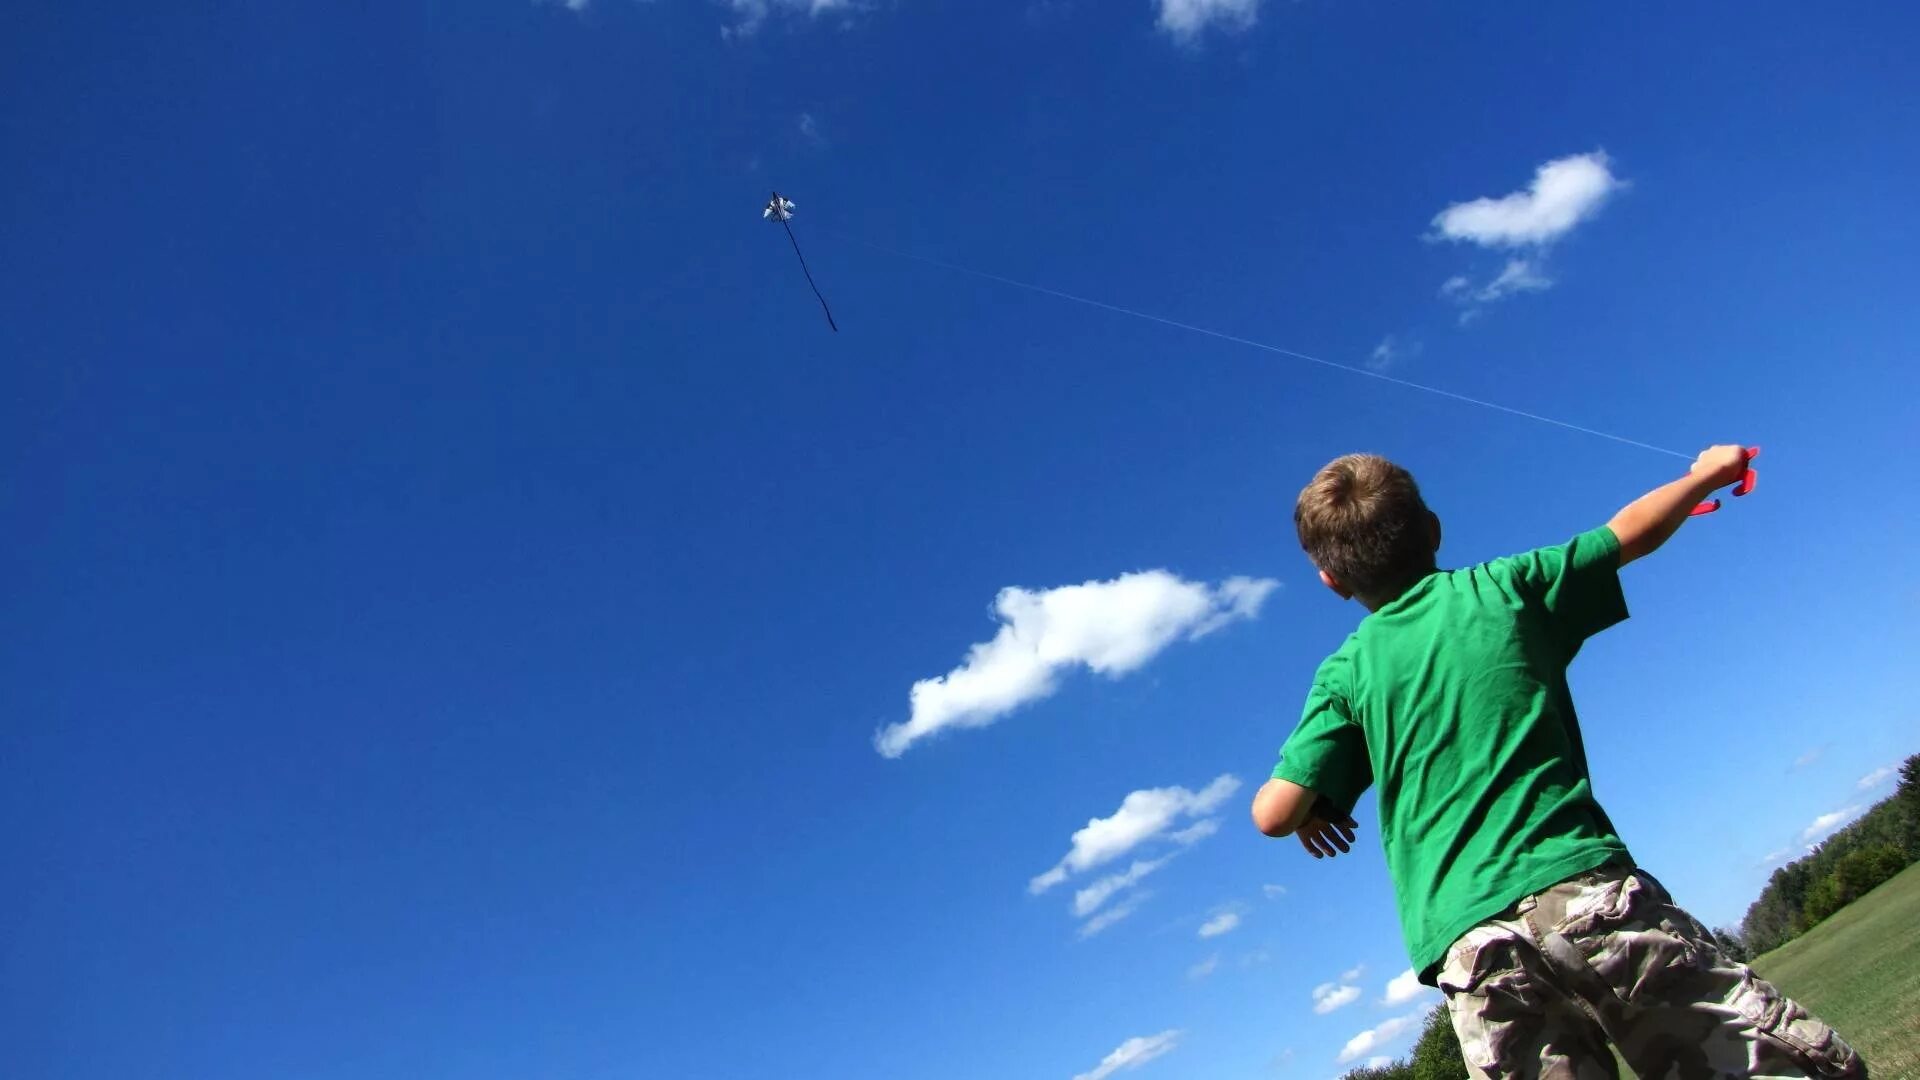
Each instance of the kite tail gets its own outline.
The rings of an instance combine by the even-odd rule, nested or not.
[[[808,282],[820,304],[832,330],[837,333],[838,329],[826,300],[811,275],[799,246],[789,223],[783,218],[781,222],[788,236]]]

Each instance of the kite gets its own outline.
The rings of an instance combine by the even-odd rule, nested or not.
[[[763,219],[779,223],[787,233],[808,282],[819,301],[831,329],[837,333],[837,327],[827,303],[811,275],[790,224],[796,204],[775,192],[763,211]]]

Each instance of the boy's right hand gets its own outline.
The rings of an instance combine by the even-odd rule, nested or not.
[[[1357,823],[1348,815],[1338,815],[1331,821],[1322,817],[1317,806],[1314,815],[1298,830],[1297,834],[1303,847],[1314,858],[1334,857],[1338,853],[1350,852],[1350,843],[1354,840]]]
[[[1738,482],[1747,470],[1749,461],[1745,447],[1737,445],[1719,445],[1708,448],[1700,453],[1691,468],[1692,475],[1711,484],[1710,490],[1721,488]]]

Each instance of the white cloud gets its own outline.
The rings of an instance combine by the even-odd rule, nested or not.
[[[1419,981],[1417,972],[1410,968],[1390,980],[1386,986],[1381,1004],[1391,1006],[1401,1005],[1414,1000],[1426,994],[1431,989]]]
[[[1802,841],[1811,841],[1823,836],[1860,814],[1865,807],[1858,805],[1853,805],[1818,817],[1804,830],[1801,837]]]
[[[1221,958],[1217,951],[1205,960],[1190,967],[1187,973],[1189,980],[1198,981],[1207,978],[1217,969]]]
[[[1233,910],[1217,914],[1199,927],[1198,934],[1201,938],[1211,938],[1226,934],[1239,926],[1241,922],[1241,915]]]
[[[1367,357],[1366,363],[1369,368],[1376,371],[1385,370],[1401,360],[1410,359],[1420,354],[1424,345],[1416,339],[1404,338],[1390,333],[1379,342]],[[1461,278],[1452,280],[1460,280],[1464,285],[1465,279]]]
[[[1421,1022],[1424,1014],[1416,1012],[1387,1020],[1375,1027],[1359,1033],[1347,1042],[1338,1056],[1338,1062],[1344,1064],[1376,1051]]]
[[[1077,1075],[1073,1080],[1102,1080],[1118,1071],[1136,1069],[1150,1061],[1175,1049],[1183,1031],[1178,1029],[1172,1029],[1150,1036],[1129,1038],[1107,1056],[1091,1071]]]
[[[1031,879],[1029,883],[1029,892],[1035,894],[1041,893],[1065,881],[1068,873],[1063,864],[1059,865],[1042,874]]]
[[[1210,26],[1225,31],[1243,31],[1253,27],[1262,0],[1156,0],[1158,11],[1157,25],[1161,30],[1182,41],[1191,41]]]
[[[1878,787],[1896,774],[1898,770],[1895,766],[1889,765],[1875,769],[1859,779],[1856,785],[1857,789],[1863,791],[1871,790]]]
[[[1339,976],[1339,981],[1343,983],[1350,983],[1358,981],[1365,972],[1365,964],[1359,964],[1343,973]]]
[[[1794,760],[1789,768],[1789,772],[1801,770],[1818,762],[1825,754],[1827,746],[1823,745],[1808,750],[1802,753]]]
[[[1325,1015],[1354,1002],[1362,995],[1358,986],[1323,983],[1313,989],[1314,1013],[1321,1015]]]
[[[1137,790],[1128,794],[1111,817],[1092,819],[1072,835],[1070,850],[1055,867],[1031,879],[1028,890],[1037,895],[1064,881],[1072,873],[1082,872],[1124,856],[1135,848],[1164,836],[1179,818],[1209,813],[1241,786],[1239,780],[1225,773],[1197,793],[1179,786]],[[1190,836],[1191,828],[1181,832]]]
[[[1597,213],[1609,196],[1626,185],[1613,174],[1603,151],[1556,159],[1539,166],[1529,188],[1496,198],[1481,198],[1449,206],[1434,217],[1432,239],[1463,241],[1490,248],[1525,249],[1526,255],[1509,258],[1499,273],[1480,285],[1464,274],[1450,277],[1441,286],[1439,295],[1463,307],[1457,322],[1464,327],[1481,318],[1483,306],[1519,293],[1544,291],[1554,283],[1546,271],[1546,260],[1551,244]]]
[[[1263,894],[1270,899],[1276,899],[1287,895],[1287,889],[1284,885],[1274,884],[1267,884],[1262,886]]]
[[[1083,917],[1094,912],[1114,895],[1132,886],[1145,877],[1163,867],[1176,856],[1169,855],[1153,861],[1135,861],[1127,871],[1107,876],[1076,892],[1073,905],[1073,912],[1076,917]]]
[[[1366,1068],[1378,1069],[1385,1068],[1393,1064],[1394,1059],[1386,1055],[1376,1055],[1368,1059],[1365,1063]]]
[[[1270,951],[1265,948],[1260,948],[1243,955],[1239,961],[1241,968],[1249,968],[1270,962],[1272,958]]]
[[[1539,166],[1529,189],[1494,198],[1481,198],[1451,205],[1436,215],[1433,221],[1438,238],[1469,242],[1488,247],[1527,247],[1552,243],[1598,212],[1608,197],[1624,185],[1611,171],[1606,153],[1597,151],[1558,159]]]
[[[856,5],[854,0],[724,0],[725,6],[734,13],[735,23],[721,31],[725,37],[735,37],[751,35],[759,30],[772,12],[781,11],[816,17],[836,11],[851,11]]]
[[[1208,818],[1196,822],[1186,828],[1170,834],[1169,839],[1184,846],[1189,846],[1215,834],[1219,828],[1219,820],[1215,818]]]
[[[590,0],[535,0],[536,4],[547,4],[564,7],[570,11],[579,12],[583,11],[589,6]]]
[[[1060,672],[1079,665],[1114,679],[1139,669],[1175,640],[1196,640],[1232,622],[1254,617],[1278,583],[1270,579],[1230,578],[1215,587],[1185,580],[1165,570],[1153,570],[1035,592],[1014,586],[1001,591],[993,607],[1002,624],[993,640],[972,646],[964,662],[944,676],[920,680],[910,690],[911,717],[906,722],[889,725],[875,735],[875,747],[884,757],[897,758],[916,742],[945,729],[986,727],[1019,707],[1053,694]]]
[[[1482,301],[1494,301],[1517,292],[1542,291],[1552,286],[1552,280],[1546,276],[1537,259],[1510,259],[1499,275],[1475,293],[1476,298]]]
[[[1792,854],[1793,848],[1787,847],[1776,850],[1765,855],[1759,863],[1761,867],[1771,867],[1786,860]]]
[[[811,112],[802,112],[797,119],[796,124],[797,129],[802,138],[815,147],[824,146],[826,141],[820,130],[819,122]]]
[[[1097,935],[1133,914],[1148,897],[1148,893],[1135,893],[1125,901],[1096,914],[1082,923],[1077,932],[1078,937],[1084,940]]]
[[[1535,255],[1524,258],[1510,258],[1499,274],[1484,284],[1476,285],[1464,276],[1449,277],[1440,290],[1441,296],[1464,307],[1459,320],[1461,326],[1468,325],[1481,315],[1480,305],[1496,302],[1517,293],[1543,291],[1553,286],[1553,280],[1545,273],[1545,255]],[[1378,371],[1387,365],[1369,360],[1369,366]]]

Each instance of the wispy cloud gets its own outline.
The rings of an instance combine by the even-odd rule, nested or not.
[[[1219,820],[1215,818],[1199,820],[1186,828],[1170,834],[1169,839],[1184,846],[1189,846],[1215,834],[1219,828]]]
[[[1418,339],[1389,334],[1384,337],[1369,354],[1366,360],[1366,366],[1375,371],[1384,371],[1402,361],[1418,356],[1424,347]],[[1464,279],[1457,279],[1464,283]]]
[[[536,6],[554,6],[563,7],[570,11],[581,12],[588,8],[591,0],[534,0]]]
[[[1556,159],[1539,166],[1528,189],[1497,197],[1484,197],[1450,205],[1433,218],[1436,239],[1467,242],[1486,247],[1537,247],[1560,239],[1585,220],[1591,219],[1623,184],[1612,172],[1607,154],[1598,151]]]
[[[1343,983],[1349,983],[1358,981],[1364,974],[1366,969],[1365,964],[1359,964],[1348,970],[1340,975],[1339,981]]]
[[[1023,705],[1051,696],[1062,671],[1079,666],[1114,679],[1139,669],[1177,640],[1196,640],[1231,623],[1254,618],[1278,583],[1269,579],[1231,577],[1215,587],[1185,580],[1165,570],[1153,570],[1039,591],[1013,587],[1002,590],[993,607],[1002,625],[993,640],[972,646],[964,662],[944,676],[917,681],[910,690],[911,719],[885,727],[875,735],[875,747],[884,757],[897,758],[915,743],[945,729],[986,727]]]
[[[1804,829],[1801,837],[1802,841],[1811,841],[1824,836],[1860,814],[1865,807],[1856,804],[1836,811],[1818,816]]]
[[[801,112],[796,121],[796,128],[802,139],[817,148],[826,146],[826,140],[821,131],[819,122],[816,116],[810,112]]]
[[[1284,885],[1276,884],[1266,884],[1262,886],[1263,894],[1269,899],[1277,899],[1286,895],[1288,890]]]
[[[1225,911],[1215,915],[1200,926],[1198,930],[1198,936],[1204,939],[1220,936],[1230,932],[1238,927],[1242,920],[1241,914],[1236,911]]]
[[[1133,886],[1150,874],[1162,868],[1176,856],[1171,854],[1152,861],[1135,861],[1127,871],[1107,876],[1076,892],[1072,911],[1077,918],[1092,914],[1114,895]]]
[[[1249,952],[1241,957],[1239,963],[1242,968],[1249,968],[1265,964],[1272,960],[1272,953],[1264,947]]]
[[[1097,913],[1082,923],[1077,932],[1077,936],[1083,940],[1093,937],[1129,917],[1149,898],[1150,894],[1145,892],[1134,892],[1125,901]]]
[[[1545,256],[1537,255],[1529,258],[1511,258],[1494,278],[1478,285],[1463,276],[1450,277],[1441,287],[1440,296],[1461,306],[1458,322],[1462,327],[1471,324],[1482,316],[1485,306],[1518,293],[1545,291],[1554,283],[1544,270]]]
[[[1344,1064],[1380,1049],[1420,1023],[1423,1014],[1416,1012],[1392,1018],[1373,1028],[1361,1032],[1349,1040],[1338,1055],[1338,1062]]]
[[[1193,981],[1200,981],[1210,976],[1218,967],[1222,956],[1217,952],[1189,968],[1187,974],[1189,979]]]
[[[815,17],[835,12],[850,12],[858,6],[854,0],[723,0],[724,4],[734,15],[734,22],[721,32],[727,37],[741,37],[755,34],[774,12],[800,14]]]
[[[1784,847],[1770,852],[1763,856],[1758,865],[1764,868],[1771,867],[1786,861],[1792,854],[1794,849],[1790,847]]]
[[[1029,891],[1037,895],[1065,881],[1071,874],[1083,872],[1123,857],[1141,845],[1163,838],[1180,819],[1209,814],[1240,787],[1240,781],[1225,773],[1197,792],[1179,786],[1137,790],[1124,797],[1119,808],[1107,818],[1094,818],[1071,835],[1069,852],[1051,869],[1029,880]]]
[[[1383,1069],[1393,1064],[1394,1060],[1392,1057],[1385,1055],[1377,1055],[1367,1059],[1365,1066],[1372,1069]]]
[[[1410,968],[1395,977],[1386,984],[1384,995],[1379,1003],[1389,1006],[1398,1006],[1415,1000],[1428,993],[1431,989],[1420,982],[1416,971]]]
[[[1471,288],[1464,293],[1464,298],[1479,302],[1493,302],[1519,292],[1544,291],[1554,283],[1546,276],[1537,259],[1510,258],[1499,274],[1484,285]]]
[[[1807,750],[1798,755],[1789,767],[1789,772],[1795,772],[1808,767],[1820,761],[1828,748],[1825,744]]]
[[[1323,983],[1312,990],[1313,1012],[1320,1015],[1328,1014],[1356,1001],[1361,995],[1361,990],[1356,986],[1331,983]]]
[[[1857,790],[1866,791],[1876,788],[1883,784],[1897,774],[1898,770],[1896,766],[1888,765],[1873,770],[1859,779],[1856,784]]]
[[[1073,1080],[1103,1080],[1118,1071],[1135,1069],[1175,1049],[1184,1032],[1178,1029],[1171,1029],[1154,1035],[1129,1038],[1104,1058],[1094,1069],[1076,1076]]]
[[[1184,43],[1191,43],[1202,33],[1210,29],[1231,32],[1240,32],[1251,28],[1256,21],[1261,0],[1156,0],[1158,12],[1157,25],[1164,32]]]

